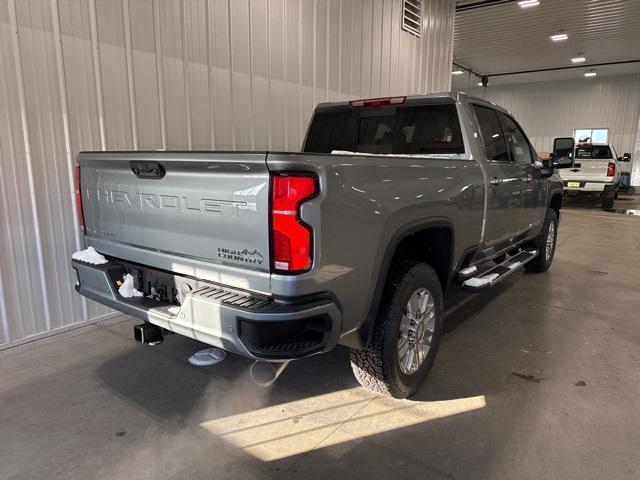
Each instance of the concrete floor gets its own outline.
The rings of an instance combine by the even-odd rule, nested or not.
[[[163,479],[167,478],[256,479],[331,478],[368,479],[442,479],[640,478],[640,296],[638,292],[640,257],[640,218],[598,210],[588,201],[568,201],[562,215],[558,252],[552,269],[544,275],[518,273],[491,291],[472,297],[455,290],[449,297],[448,332],[427,383],[411,402],[377,397],[357,386],[351,374],[345,349],[293,363],[271,389],[261,389],[248,381],[246,360],[232,355],[216,367],[190,367],[185,358],[202,344],[173,335],[158,347],[143,347],[132,342],[132,318],[120,317],[0,352],[0,479]],[[616,208],[640,207],[639,199],[619,199]]]

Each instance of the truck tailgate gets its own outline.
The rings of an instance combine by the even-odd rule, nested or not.
[[[135,262],[140,261],[130,256],[140,249],[148,259],[150,250],[187,263],[191,260],[203,265],[238,267],[261,272],[269,272],[269,176],[264,153],[168,152],[92,152],[79,154],[81,188],[86,232],[90,245],[92,239],[111,246],[109,254],[116,255],[120,244],[124,259]]]
[[[574,167],[569,169],[559,170],[561,176],[563,180],[575,181],[598,182],[614,182],[614,177],[607,177],[607,173],[609,162],[613,160],[591,159],[576,159],[574,163]]]

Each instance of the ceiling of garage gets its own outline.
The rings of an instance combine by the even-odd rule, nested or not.
[[[490,75],[490,85],[547,80],[579,78],[592,67],[599,75],[615,75],[640,72],[640,62],[605,66],[596,64],[640,60],[640,0],[540,0],[540,5],[529,8],[521,8],[517,1],[492,0],[497,4],[482,6],[490,2],[479,0],[464,0],[457,2],[454,48],[454,62],[481,74]],[[571,59],[578,54],[586,57],[586,62],[574,69],[491,77],[494,74],[573,66]],[[465,87],[470,83],[476,87],[477,78],[461,75],[452,77],[453,89]],[[567,33],[568,39],[561,42],[553,42],[549,36],[560,32]]]

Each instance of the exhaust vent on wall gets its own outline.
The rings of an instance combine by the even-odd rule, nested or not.
[[[422,15],[422,0],[403,0],[402,21],[402,29],[418,37],[421,37]]]

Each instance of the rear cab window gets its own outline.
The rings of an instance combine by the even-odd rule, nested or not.
[[[463,154],[465,149],[455,103],[442,104],[406,105],[361,108],[348,105],[341,105],[317,111],[312,120],[304,147],[304,152],[329,153],[337,150],[375,154]]]
[[[575,148],[575,159],[612,159],[613,157],[610,147],[605,145],[580,145]]]

